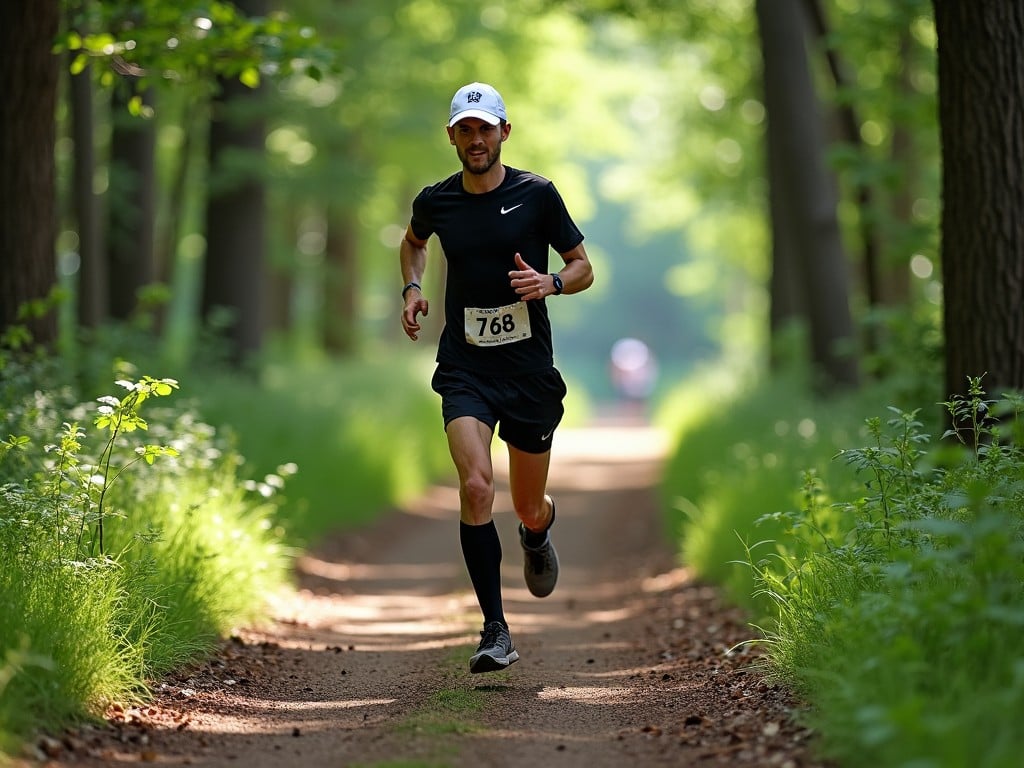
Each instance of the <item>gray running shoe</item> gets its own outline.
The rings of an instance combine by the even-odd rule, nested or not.
[[[526,543],[527,528],[520,522],[519,529],[520,542],[524,552],[524,577],[529,590],[535,597],[545,597],[551,594],[555,587],[559,572],[559,563],[557,553],[551,540],[550,529],[545,533],[544,541],[538,546],[531,546]],[[554,504],[552,500],[552,524],[554,520]]]
[[[512,642],[508,629],[500,621],[493,621],[486,624],[481,634],[481,641],[474,655],[470,658],[469,667],[471,673],[483,673],[503,670],[520,658]]]

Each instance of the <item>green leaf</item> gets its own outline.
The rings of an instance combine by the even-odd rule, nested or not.
[[[87,67],[89,59],[84,53],[79,53],[75,58],[70,67],[70,71],[72,75],[77,75],[82,73]]]
[[[260,76],[258,70],[254,67],[248,67],[239,74],[239,80],[248,87],[254,89],[258,87],[260,83]]]

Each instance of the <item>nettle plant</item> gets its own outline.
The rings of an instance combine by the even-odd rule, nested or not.
[[[145,444],[136,446],[127,458],[119,448],[120,438],[129,433],[148,430],[148,424],[139,412],[148,399],[170,395],[179,385],[174,379],[160,379],[144,376],[136,381],[120,380],[115,383],[128,391],[123,397],[108,395],[98,398],[100,405],[94,423],[106,436],[98,457],[89,457],[82,451],[87,432],[76,422],[63,422],[58,442],[43,446],[49,459],[44,463],[45,471],[35,497],[41,516],[53,525],[57,555],[62,558],[66,551],[72,559],[106,555],[103,526],[112,513],[107,507],[107,494],[126,469],[140,461],[152,465],[158,457],[178,457],[178,450],[167,445]],[[25,451],[31,444],[30,437],[12,435],[0,443],[0,459],[10,451]]]

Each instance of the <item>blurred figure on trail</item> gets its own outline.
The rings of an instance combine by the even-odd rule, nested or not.
[[[610,354],[610,373],[613,385],[620,402],[624,415],[635,418],[646,417],[646,407],[657,383],[658,369],[657,361],[648,345],[639,339],[627,337],[620,339],[613,344]]]

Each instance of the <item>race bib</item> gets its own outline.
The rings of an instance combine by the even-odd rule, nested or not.
[[[532,336],[527,302],[519,301],[505,306],[493,308],[465,308],[465,337],[469,344],[482,347],[502,345],[528,339]]]

